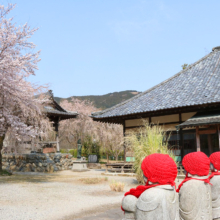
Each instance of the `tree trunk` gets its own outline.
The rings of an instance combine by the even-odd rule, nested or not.
[[[0,171],[2,171],[2,153],[3,145],[4,137],[6,136],[0,136]]]
[[[109,154],[107,154],[107,164],[109,164]]]
[[[118,160],[118,154],[115,154],[116,159],[116,163]]]

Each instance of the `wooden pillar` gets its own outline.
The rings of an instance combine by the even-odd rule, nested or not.
[[[183,132],[182,127],[179,131],[180,141],[179,139],[180,143],[179,141],[181,149],[181,162],[184,156],[184,147],[183,136]]]
[[[217,125],[218,130],[218,134],[219,146],[219,151],[220,149],[220,125]]]
[[[126,146],[124,141],[124,162],[126,162]],[[123,120],[123,135],[125,138],[125,120]]]
[[[56,118],[58,119],[56,120],[54,125],[56,134],[56,138],[57,148],[57,152],[60,152],[59,139],[59,124],[60,118]]]
[[[196,130],[196,139],[197,147],[197,151],[201,151],[200,144],[200,137],[199,132],[199,128],[197,125]]]
[[[59,136],[58,133],[56,138],[57,146],[57,152],[60,152],[59,140]]]
[[[179,146],[181,150],[181,162],[184,156],[184,145],[183,134],[183,130],[181,127],[179,130]],[[179,124],[183,123],[182,122],[182,116],[180,112],[179,114]]]
[[[210,156],[213,152],[213,149],[211,139],[211,134],[208,134],[208,142],[209,154]]]

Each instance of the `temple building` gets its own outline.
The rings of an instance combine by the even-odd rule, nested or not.
[[[213,152],[220,150],[220,47],[214,47],[210,53],[196,62],[190,65],[172,77],[157,85],[123,102],[101,112],[92,113],[92,117],[94,121],[123,124],[124,133],[131,130],[135,130],[144,124],[143,119],[147,121],[151,124],[158,124],[162,126],[169,132],[171,132],[171,136],[168,142],[179,161],[188,153],[195,151],[201,151],[209,155]]]
[[[47,153],[58,152],[60,151],[59,142],[59,125],[60,121],[68,119],[73,119],[77,117],[78,113],[76,112],[71,112],[64,109],[55,101],[53,94],[51,90],[49,90],[47,94],[48,96],[49,94],[49,102],[42,107],[44,107],[44,111],[46,115],[53,124],[54,130],[53,135],[49,136],[47,140],[43,140],[36,138],[32,138],[28,137],[24,138],[22,138],[21,142],[6,136],[4,143],[4,146],[5,152],[9,153],[13,152],[14,153],[31,153],[40,152]]]
[[[63,120],[69,119],[76,118],[78,114],[77,112],[71,112],[64,109],[56,102],[53,95],[52,90],[49,90],[50,99],[50,103],[45,106],[44,107],[44,111],[45,111],[47,116],[53,123],[54,129],[56,133],[56,141],[52,141],[42,142],[37,143],[43,146],[48,145],[46,146],[56,145],[57,152],[61,151],[60,150],[59,143],[59,122]],[[47,148],[47,152],[44,149],[45,153],[49,153],[48,152],[48,149]]]

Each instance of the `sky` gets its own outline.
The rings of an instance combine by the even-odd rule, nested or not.
[[[55,96],[63,97],[89,95],[101,95],[113,92],[128,90],[144,91],[167,79],[180,71],[184,63],[191,64],[208,54],[216,46],[220,46],[220,16],[219,12],[220,0],[186,0],[182,1],[170,0],[162,1],[150,0],[56,0],[0,0],[0,4],[16,3],[16,7],[11,13],[9,17],[13,17],[18,26],[27,22],[33,28],[40,28],[30,40],[37,45],[37,50],[41,50],[40,60],[35,76],[31,77],[30,81],[40,84],[48,84]]]

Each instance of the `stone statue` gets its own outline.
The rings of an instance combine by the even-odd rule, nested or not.
[[[175,188],[170,185],[161,185],[149,189],[142,193],[137,202],[137,206],[136,217],[137,220],[152,220],[179,220],[179,200],[178,195],[175,190]]]
[[[144,159],[141,166],[144,176],[145,186],[141,185],[135,189],[131,189],[129,192],[125,193],[125,196],[122,201],[122,208],[125,212],[124,220],[163,220],[179,220],[179,199],[174,187],[175,183],[175,179],[177,175],[177,168],[175,163],[169,155],[155,153],[148,156]]]
[[[127,195],[127,197],[126,195],[122,201],[122,207],[124,211],[124,216],[123,220],[127,220],[127,219],[131,220],[135,220],[136,218],[135,219],[136,209],[136,204],[138,199],[135,196],[131,195]]]
[[[208,177],[209,171],[210,161],[208,157],[204,153],[200,152],[194,152],[186,155],[183,159],[182,163],[186,172],[186,177],[179,186],[178,190],[179,194],[179,209],[180,219],[187,220],[198,220],[202,219],[207,220],[212,220],[211,190],[211,186],[209,180],[209,175]]]
[[[211,188],[212,194],[212,209],[213,219],[218,220],[220,220],[220,152],[215,152],[210,155],[211,168],[212,174],[210,177]]]
[[[80,160],[81,158],[82,145],[81,144],[81,140],[80,138],[77,142],[77,159]]]

